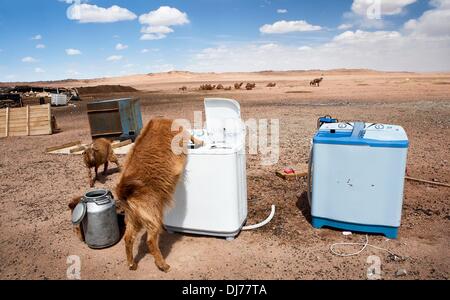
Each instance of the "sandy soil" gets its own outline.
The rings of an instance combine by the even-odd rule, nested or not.
[[[378,72],[341,70],[325,72],[272,72],[245,74],[194,74],[183,72],[155,75],[140,75],[121,78],[45,83],[49,85],[70,86],[122,85],[135,87],[139,92],[99,94],[91,90],[76,107],[55,108],[54,113],[63,132],[50,136],[0,139],[0,190],[0,279],[66,279],[67,256],[78,255],[81,259],[81,277],[85,279],[367,279],[368,255],[380,256],[383,279],[448,279],[450,275],[450,219],[450,188],[406,182],[402,224],[398,240],[389,240],[381,236],[370,236],[370,243],[390,250],[402,256],[405,260],[393,260],[385,252],[368,248],[360,255],[347,258],[336,257],[330,253],[329,246],[335,242],[364,240],[364,235],[343,236],[341,231],[328,229],[314,230],[309,222],[309,209],[305,195],[306,185],[304,181],[284,181],[274,176],[274,172],[286,166],[307,163],[310,140],[314,133],[317,118],[328,113],[342,120],[362,120],[403,125],[411,141],[408,160],[408,174],[415,177],[449,183],[450,115],[450,74],[382,73]],[[235,241],[229,242],[222,239],[165,233],[161,239],[162,252],[172,268],[168,274],[157,271],[150,255],[146,254],[145,236],[135,246],[139,269],[135,272],[127,270],[123,241],[106,250],[92,250],[80,242],[72,232],[67,204],[70,198],[80,194],[88,188],[81,157],[45,154],[46,147],[77,140],[90,141],[86,102],[98,99],[118,98],[137,95],[141,100],[144,123],[156,116],[193,119],[193,110],[203,110],[203,98],[213,96],[234,98],[241,103],[243,118],[280,118],[281,152],[279,163],[269,167],[260,166],[260,156],[248,156],[248,175],[249,223],[255,223],[266,217],[272,203],[277,206],[276,216],[270,224],[256,231],[241,233]],[[219,91],[201,92],[197,90],[201,83],[232,85],[236,81],[254,81],[258,85],[254,91]],[[113,169],[107,177],[100,180],[96,187],[113,188],[119,174]],[[323,73],[325,78],[321,88],[309,87],[309,81]],[[270,80],[279,83],[274,89],[265,87]],[[400,268],[408,273],[403,278],[395,275]],[[180,86],[188,86],[188,92],[178,91]]]

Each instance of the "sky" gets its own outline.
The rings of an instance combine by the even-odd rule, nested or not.
[[[215,72],[328,69],[343,68],[365,68],[389,71],[450,71],[450,0],[198,0],[0,0],[0,81],[27,81],[93,78],[174,71]]]

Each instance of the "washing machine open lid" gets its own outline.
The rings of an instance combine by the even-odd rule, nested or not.
[[[238,102],[232,99],[218,98],[206,98],[204,101],[206,118],[206,122],[219,119],[221,120],[228,119],[240,120],[241,118],[240,106]]]
[[[241,119],[240,105],[236,100],[220,98],[206,98],[204,102],[206,119],[206,129],[209,135],[217,142],[223,139],[223,135],[237,135],[241,136],[245,128]]]

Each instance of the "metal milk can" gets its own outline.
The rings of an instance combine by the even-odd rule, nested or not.
[[[90,248],[97,249],[106,248],[113,245],[119,241],[120,235],[116,209],[116,204],[111,191],[102,189],[88,191],[83,197],[72,213],[72,223],[79,226],[80,222],[85,238],[85,242]]]

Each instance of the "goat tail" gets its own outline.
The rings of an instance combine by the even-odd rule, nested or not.
[[[72,198],[71,202],[68,205],[69,208],[72,212],[78,204],[79,203],[80,203],[83,196],[80,196]]]
[[[121,181],[119,183],[116,187],[116,193],[118,200],[124,203],[125,204],[130,197],[134,195],[137,191],[139,189],[143,187],[145,187],[144,186],[143,182],[137,179],[129,179],[126,177],[122,177]]]

